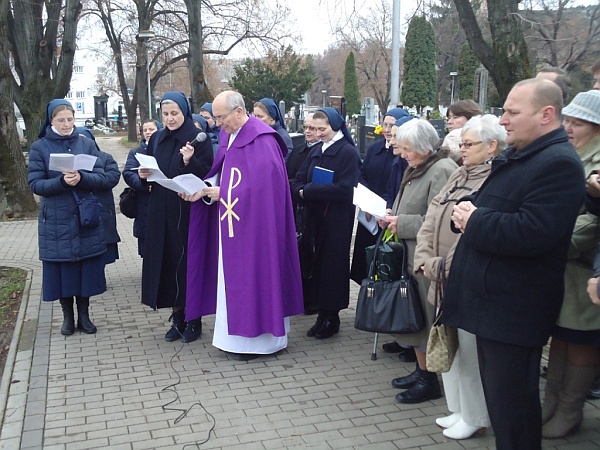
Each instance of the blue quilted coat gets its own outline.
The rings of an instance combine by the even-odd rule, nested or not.
[[[31,190],[41,198],[39,206],[38,222],[39,256],[42,261],[53,262],[73,262],[97,256],[106,251],[106,234],[102,220],[98,227],[93,229],[80,229],[79,224],[78,213],[73,191],[81,198],[97,191],[111,189],[113,182],[112,177],[104,171],[104,163],[98,158],[92,172],[80,171],[81,179],[77,186],[71,187],[65,183],[62,173],[49,170],[49,153],[63,153],[100,155],[94,142],[75,133],[68,136],[61,136],[48,127],[45,137],[33,143],[30,152],[28,182]]]

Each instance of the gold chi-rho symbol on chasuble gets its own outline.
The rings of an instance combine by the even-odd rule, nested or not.
[[[220,218],[221,221],[227,219],[228,223],[228,236],[233,239],[234,235],[233,220],[235,218],[239,223],[240,219],[239,216],[234,212],[233,208],[239,202],[239,197],[232,200],[232,191],[238,186],[242,179],[242,175],[240,170],[236,167],[232,167],[231,169],[227,194],[227,201],[226,203],[222,197],[219,201],[225,206],[226,210]]]

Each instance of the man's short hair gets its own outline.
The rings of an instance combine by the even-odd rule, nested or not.
[[[567,103],[571,86],[571,81],[569,76],[567,72],[563,69],[557,67],[551,66],[547,66],[540,69],[537,73],[552,73],[557,75],[552,81],[559,86],[562,92],[563,100],[563,104]]]
[[[536,108],[540,109],[546,106],[552,106],[555,110],[556,117],[560,120],[563,104],[563,94],[559,86],[555,83],[546,79],[533,78],[520,81],[514,85],[514,88],[531,85],[533,85],[532,100]]]
[[[226,91],[225,99],[225,103],[228,109],[228,110],[232,111],[239,107],[241,107],[244,112],[246,111],[245,103],[243,97],[239,92],[235,91]]]

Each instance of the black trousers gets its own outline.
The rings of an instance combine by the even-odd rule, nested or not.
[[[487,407],[496,438],[496,450],[541,450],[541,410],[539,390],[540,367],[542,348],[529,347],[514,345],[477,337],[477,346],[480,371]]]

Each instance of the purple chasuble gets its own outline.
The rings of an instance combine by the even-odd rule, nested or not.
[[[285,336],[283,317],[303,314],[303,300],[297,243],[291,198],[283,156],[288,151],[281,138],[272,128],[252,116],[242,127],[228,150],[229,135],[222,130],[220,136],[220,144],[213,166],[205,178],[220,173],[220,201],[209,205],[201,200],[191,204],[188,250],[186,320],[216,313],[218,269],[219,225],[221,233],[223,266],[228,316],[229,334],[251,338],[267,333],[277,336]]]

